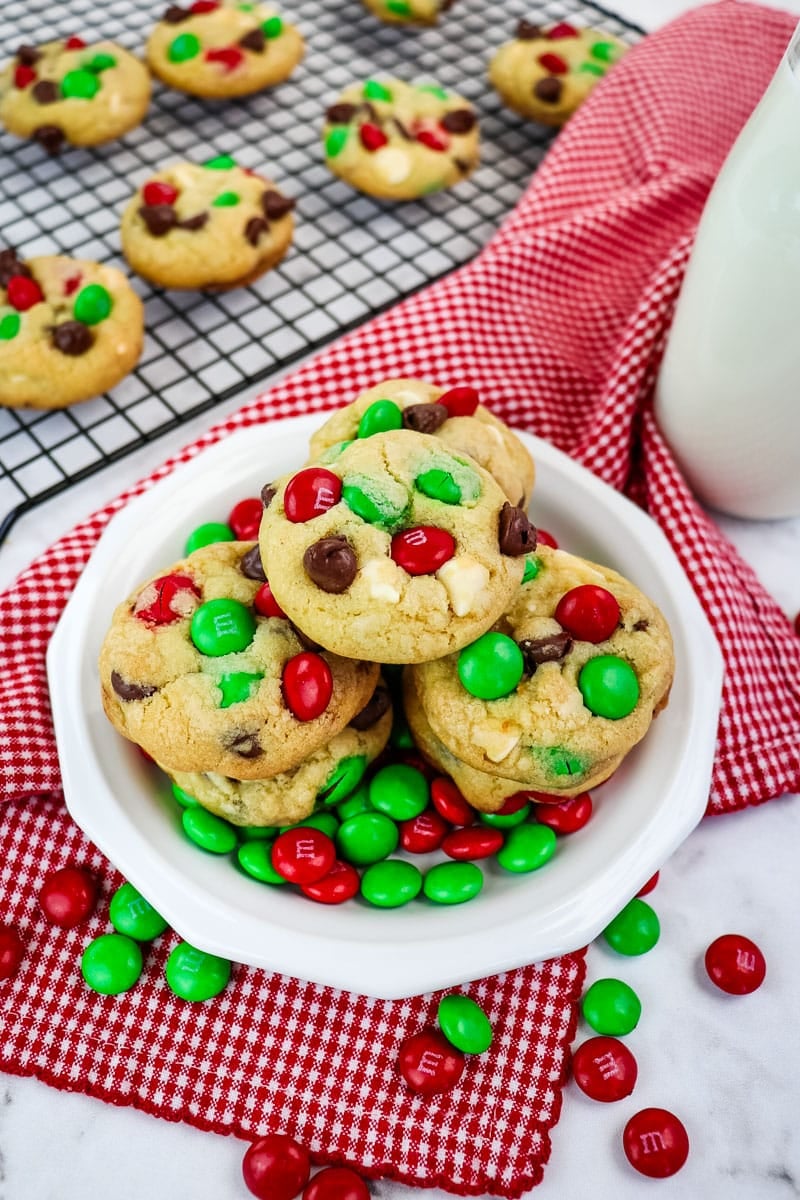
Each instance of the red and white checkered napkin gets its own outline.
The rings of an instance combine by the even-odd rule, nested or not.
[[[197,1007],[174,999],[160,976],[171,939],[155,947],[139,987],[117,998],[100,998],[81,986],[77,959],[86,940],[105,929],[104,910],[78,931],[58,932],[43,925],[34,899],[46,871],[70,861],[83,862],[101,872],[108,892],[120,881],[64,814],[47,698],[44,657],[48,636],[101,531],[127,499],[235,428],[339,404],[384,377],[415,374],[448,385],[472,380],[496,413],[552,441],[645,505],[669,537],[719,637],[726,659],[725,691],[709,811],[718,814],[800,788],[800,649],[787,620],[690,495],[654,425],[648,405],[664,336],[704,198],[730,144],[769,80],[792,31],[792,17],[728,0],[686,16],[645,41],[618,66],[562,134],[515,213],[477,261],[327,350],[53,546],[0,599],[5,658],[0,706],[0,789],[7,800],[0,823],[2,919],[16,922],[29,944],[23,971],[0,991],[0,1067],[218,1131],[290,1130],[324,1161],[350,1160],[369,1173],[462,1192],[515,1196],[540,1179],[560,1105],[560,1088],[584,967],[581,953],[481,982],[467,989],[486,1007],[497,1028],[497,1047],[470,1063],[457,1090],[440,1099],[413,1098],[393,1070],[399,1042],[435,1012],[435,997],[380,1003],[241,967],[226,995]]]

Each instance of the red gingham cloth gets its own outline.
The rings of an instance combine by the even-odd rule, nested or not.
[[[241,967],[231,988],[214,1002],[194,1006],[175,1000],[161,977],[172,935],[149,950],[145,978],[132,992],[106,999],[84,989],[77,966],[83,945],[107,927],[104,904],[90,923],[71,932],[55,931],[40,918],[35,897],[46,872],[71,861],[86,864],[104,877],[106,897],[120,880],[64,813],[46,690],[44,655],[47,639],[84,563],[113,513],[168,472],[235,428],[336,405],[383,378],[411,374],[449,384],[474,380],[491,407],[510,422],[541,434],[644,505],[666,531],[709,616],[726,658],[726,679],[709,812],[730,811],[800,787],[800,645],[783,614],[689,494],[647,409],[663,341],[704,198],[726,152],[768,82],[793,29],[792,17],[726,0],[674,22],[627,55],[561,135],[516,211],[477,261],[344,339],[222,424],[53,546],[0,599],[5,658],[0,699],[0,792],[7,800],[0,823],[1,919],[17,924],[28,944],[24,967],[0,992],[0,1066],[218,1132],[291,1131],[322,1161],[351,1161],[367,1173],[461,1192],[516,1196],[540,1179],[560,1106],[561,1088],[583,975],[582,953],[473,984],[468,989],[488,1010],[499,1036],[495,1048],[471,1062],[457,1090],[442,1098],[416,1099],[400,1082],[393,1066],[401,1038],[431,1019],[437,999],[429,995],[402,1002],[372,1001]]]

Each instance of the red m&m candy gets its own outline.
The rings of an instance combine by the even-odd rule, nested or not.
[[[450,142],[449,138],[444,130],[437,126],[425,127],[418,128],[416,132],[416,140],[433,151],[440,152],[444,152],[449,148]]]
[[[636,894],[637,897],[641,897],[646,895],[653,891],[657,884],[659,879],[659,872],[657,871],[642,887]]]
[[[284,508],[287,519],[294,523],[304,523],[327,511],[338,503],[341,497],[342,483],[338,476],[322,467],[310,467],[299,472],[288,482],[284,494]]]
[[[229,514],[227,522],[238,540],[255,540],[258,536],[262,515],[264,510],[261,498],[247,498],[236,504]]]
[[[50,923],[69,929],[75,927],[89,917],[94,910],[97,898],[97,885],[92,875],[85,869],[71,866],[59,869],[48,875],[39,894],[39,902],[44,915]]]
[[[453,387],[438,398],[437,403],[442,404],[447,410],[450,417],[465,416],[473,415],[479,403],[479,392],[474,388],[467,385]]]
[[[280,607],[275,599],[269,582],[267,580],[259,589],[253,601],[254,607],[260,615],[268,617],[286,618],[286,614]]]
[[[272,866],[287,881],[303,885],[311,884],[320,880],[332,870],[336,859],[335,847],[333,841],[319,830],[309,826],[301,826],[286,831],[277,838],[272,848],[271,857]]]
[[[620,611],[617,599],[606,589],[595,585],[587,584],[578,586],[563,594],[556,608],[555,618],[574,638],[596,644],[607,639],[617,627],[620,617]]]
[[[431,800],[438,813],[450,824],[458,826],[470,826],[476,821],[476,812],[466,801],[454,783],[446,777],[439,777],[432,781],[430,787]]]
[[[631,1118],[626,1125],[623,1134],[623,1149],[631,1165],[642,1174],[651,1178],[665,1178],[675,1174],[685,1164],[689,1151],[689,1140],[685,1127],[675,1115],[664,1109],[652,1107],[642,1110]]]
[[[569,68],[567,62],[560,56],[550,52],[539,55],[538,62],[546,71],[553,75],[559,75],[566,74]]]
[[[636,1060],[630,1050],[615,1037],[599,1036],[589,1039],[575,1050],[572,1057],[572,1073],[578,1086],[588,1097],[601,1102],[611,1102],[619,1100],[631,1094],[636,1082],[638,1071]]]
[[[282,678],[282,688],[284,699],[289,709],[298,720],[307,721],[315,719],[325,711],[331,699],[333,688],[333,680],[330,668],[325,660],[319,655],[307,650],[291,658],[284,666]]]
[[[2,925],[0,929],[0,981],[11,978],[18,970],[22,960],[24,950],[22,941],[16,929],[9,925]]]
[[[401,1074],[412,1090],[421,1095],[432,1095],[448,1091],[456,1085],[462,1074],[465,1063],[464,1055],[453,1047],[441,1033],[432,1029],[424,1029],[404,1040],[400,1050],[399,1067]]]
[[[391,545],[391,558],[410,575],[432,574],[453,557],[456,547],[455,540],[449,532],[433,526],[417,526],[394,535]]]
[[[448,857],[458,861],[471,861],[490,857],[498,852],[503,846],[504,838],[500,829],[481,826],[475,826],[451,831],[443,840],[441,848]]]
[[[570,24],[565,22],[561,22],[553,26],[549,31],[547,35],[550,40],[573,37],[578,37],[578,30]]]
[[[204,56],[206,61],[219,63],[224,67],[225,71],[229,73],[238,68],[243,62],[245,58],[244,52],[235,46],[212,48],[206,50]]]
[[[194,15],[202,15],[210,13],[219,8],[219,4],[218,0],[195,0],[190,6],[190,12]]]
[[[727,934],[716,939],[707,949],[705,955],[705,967],[710,978],[717,987],[729,994],[736,995],[748,994],[758,989],[763,982],[766,974],[766,962],[763,954],[757,945],[749,939],[740,934]]]
[[[589,793],[582,793],[577,796],[558,803],[540,801],[535,811],[536,820],[562,835],[573,833],[585,826],[592,814],[592,801]]]
[[[361,127],[359,132],[360,140],[365,149],[373,153],[388,143],[388,138],[384,132],[376,125],[370,122],[365,122]]]
[[[173,205],[179,194],[179,189],[165,182],[152,180],[143,187],[143,199],[146,205],[154,206],[159,205]]]
[[[431,852],[439,848],[448,830],[448,825],[435,809],[428,808],[413,818],[400,823],[400,844],[406,852],[419,854]]]
[[[347,1167],[330,1167],[322,1170],[312,1179],[304,1191],[302,1200],[369,1200],[369,1190],[363,1179]]]
[[[535,795],[528,791],[520,791],[508,797],[497,811],[495,815],[508,816],[518,812],[528,804]]]
[[[310,1159],[307,1150],[290,1137],[277,1134],[269,1134],[251,1145],[244,1156],[242,1167],[244,1182],[251,1193],[259,1200],[294,1200],[305,1186],[310,1176]]]
[[[17,311],[24,312],[45,299],[40,287],[33,279],[20,275],[14,275],[7,283],[7,303]]]
[[[36,79],[36,72],[30,65],[21,65],[16,67],[14,74],[14,86],[19,89],[24,89]]]
[[[144,588],[135,601],[133,612],[139,619],[157,625],[164,625],[189,616],[196,608],[201,593],[190,576],[176,574],[160,577],[153,581]]]
[[[554,549],[558,549],[558,542],[553,536],[553,535],[537,526],[537,545],[545,545]]]
[[[87,43],[79,36],[71,36],[66,40],[64,48],[69,50],[84,49]]]
[[[352,898],[359,892],[360,884],[360,876],[353,866],[337,859],[329,871],[319,880],[301,885],[301,891],[309,898],[319,903],[330,905],[340,904]]]

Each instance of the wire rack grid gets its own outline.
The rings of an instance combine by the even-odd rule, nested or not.
[[[530,4],[525,0],[458,0],[440,26],[422,30],[382,24],[357,0],[288,0],[281,8],[307,38],[306,59],[288,81],[269,91],[232,102],[202,101],[157,84],[145,123],[116,142],[90,149],[72,148],[51,160],[38,145],[0,133],[4,169],[0,183],[0,240],[24,257],[60,253],[125,267],[119,251],[118,220],[131,194],[158,166],[184,158],[201,161],[215,154],[231,154],[239,164],[259,171],[297,200],[295,240],[283,263],[249,286],[219,294],[162,291],[135,277],[131,281],[145,303],[147,341],[138,366],[112,392],[71,408],[46,412],[0,408],[0,541],[23,512],[199,413],[257,383],[475,256],[517,201],[554,134],[505,110],[486,81],[487,60],[523,16],[541,23],[566,19],[635,41],[643,32],[595,4],[564,0]],[[476,174],[453,189],[412,203],[387,204],[355,192],[325,169],[319,137],[325,109],[350,81],[375,76],[434,82],[458,92],[475,105],[481,119],[482,163]],[[111,0],[98,8],[95,0],[76,0],[54,7],[51,0],[4,0],[0,8],[0,46],[11,56],[18,46],[77,33],[89,40],[110,39],[140,54],[148,32],[165,7],[165,0]]]

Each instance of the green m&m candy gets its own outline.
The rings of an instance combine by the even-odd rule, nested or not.
[[[485,1052],[491,1045],[493,1034],[491,1025],[485,1013],[475,1001],[464,995],[452,994],[441,999],[438,1009],[438,1023],[447,1040],[458,1049],[465,1053],[478,1054]]]
[[[229,155],[219,155],[205,161],[202,165],[207,169],[220,170],[224,170],[232,168],[236,166],[235,160]]]
[[[396,908],[407,904],[417,896],[422,888],[422,875],[417,867],[407,861],[390,859],[370,865],[361,878],[361,893],[368,902],[377,907],[384,908]]]
[[[364,100],[378,100],[388,102],[392,101],[392,93],[390,89],[376,80],[369,79],[365,84],[362,93]]]
[[[396,849],[399,841],[399,834],[396,824],[387,815],[374,811],[367,811],[351,817],[342,823],[336,835],[336,842],[339,853],[347,861],[356,865],[365,865],[374,863],[386,858]]]
[[[341,153],[350,137],[351,131],[348,126],[340,125],[333,125],[325,137],[325,153],[328,158],[335,158]]]
[[[461,490],[451,473],[441,469],[433,469],[424,472],[416,478],[415,485],[418,490],[428,497],[450,505],[457,505],[461,503],[462,496]]]
[[[99,90],[101,85],[91,69],[77,69],[68,72],[61,81],[60,86],[62,97],[67,98],[92,99]]]
[[[204,655],[217,657],[244,650],[252,641],[256,628],[255,619],[250,609],[238,601],[226,598],[218,598],[201,604],[193,613],[190,629],[191,639],[198,650]]]
[[[232,191],[227,191],[220,194],[211,202],[211,206],[216,207],[232,207],[237,206],[240,202],[240,198],[238,194]]]
[[[337,806],[337,815],[342,822],[363,812],[375,811],[369,798],[369,787],[365,782],[355,791]]]
[[[182,826],[188,838],[202,849],[210,853],[222,855],[230,853],[236,846],[238,839],[234,828],[225,820],[198,806],[193,808],[186,808],[182,814]]]
[[[96,74],[100,73],[113,67],[117,64],[117,59],[111,54],[99,52],[83,65],[86,70]]]
[[[619,47],[613,43],[600,41],[593,44],[590,48],[590,54],[601,62],[609,63],[614,62],[619,55],[620,51]]]
[[[272,885],[284,885],[287,881],[275,869],[272,865],[271,857],[272,845],[271,840],[247,840],[240,846],[237,852],[237,858],[240,866],[247,874],[261,882]]]
[[[279,16],[272,16],[263,22],[261,26],[263,32],[268,39],[279,37],[283,30],[283,19]]]
[[[169,45],[167,49],[167,57],[170,62],[177,63],[185,62],[194,58],[199,54],[201,47],[199,38],[191,33],[184,33],[177,36]]]
[[[321,812],[312,814],[295,823],[280,827],[280,834],[292,829],[304,827],[314,828],[324,833],[327,837],[334,839],[340,823],[338,819],[331,813]]]
[[[505,829],[510,829],[525,822],[530,812],[531,804],[525,804],[514,812],[505,814],[499,812],[495,813],[480,813],[480,822],[493,828]]]
[[[619,953],[629,956],[636,956],[646,953],[656,945],[660,935],[660,923],[657,915],[652,907],[642,899],[634,898],[628,903],[603,931],[603,935],[608,944]]]
[[[207,522],[197,527],[189,536],[185,545],[185,554],[189,555],[196,550],[211,544],[235,540],[235,535],[233,531],[227,524],[219,522]]]
[[[600,65],[600,64],[590,62],[586,62],[581,64],[578,69],[580,73],[590,74],[599,77],[603,77],[606,73],[606,67]]]
[[[579,672],[578,685],[587,708],[596,715],[615,720],[627,717],[635,708],[639,699],[639,683],[635,672],[627,661],[615,655],[601,655],[589,660]]]
[[[106,288],[99,284],[89,284],[81,289],[77,294],[73,308],[73,315],[76,320],[91,326],[99,323],[108,318],[113,308],[113,300]]]
[[[216,683],[222,694],[219,708],[227,708],[234,704],[241,703],[249,699],[256,691],[259,683],[264,677],[263,673],[255,672],[235,672],[220,676]]]
[[[241,835],[246,841],[256,840],[259,841],[269,841],[274,840],[279,831],[276,827],[252,825],[248,825],[239,827]]]
[[[402,409],[391,400],[377,400],[368,407],[363,414],[358,425],[357,438],[362,439],[367,438],[379,433],[402,429],[403,424]]]
[[[4,315],[0,318],[0,340],[10,340],[14,338],[18,335],[21,324],[21,318],[18,312],[11,312]]]
[[[167,982],[172,991],[181,998],[193,1002],[200,1002],[216,996],[223,991],[229,981],[231,972],[231,964],[228,960],[204,952],[184,942],[180,942],[172,951],[166,963],[165,972]]]
[[[318,794],[317,801],[327,807],[340,804],[359,786],[364,775],[367,765],[366,755],[354,755],[341,759],[328,778],[325,784]]]
[[[101,935],[88,944],[82,956],[81,969],[84,980],[91,989],[103,995],[116,995],[128,990],[139,980],[143,967],[142,953],[137,943],[129,937],[116,933]]]
[[[507,696],[517,687],[524,674],[524,658],[517,644],[509,637],[499,632],[488,632],[460,652],[458,662],[458,672],[460,680],[466,691],[479,699],[492,700]]]
[[[427,84],[423,85],[418,85],[416,89],[417,91],[430,94],[441,100],[446,100],[449,98],[449,94],[447,90],[438,85],[432,84]]]
[[[388,12],[394,15],[402,17],[410,17],[412,14],[411,6],[408,0],[386,0],[386,8]]]
[[[437,864],[428,871],[424,879],[423,890],[428,899],[438,904],[453,905],[466,902],[478,895],[482,888],[484,880],[482,871],[473,862],[450,862]]]
[[[637,1025],[641,1014],[641,1002],[632,988],[624,982],[614,978],[599,979],[590,986],[582,1000],[582,1012],[585,1020],[597,1033],[612,1036],[623,1036],[631,1032]]]
[[[529,582],[537,577],[541,569],[541,560],[535,555],[530,555],[526,557],[522,582],[524,584]]]
[[[171,785],[171,789],[174,797],[179,804],[184,808],[191,808],[198,807],[199,802],[193,797],[183,790],[178,784],[173,781]]]
[[[538,869],[551,859],[555,851],[557,839],[555,832],[547,826],[536,824],[525,824],[518,826],[510,831],[503,846],[497,853],[497,861],[505,870],[515,873],[527,873]]]
[[[110,921],[118,933],[126,935],[136,941],[150,941],[159,936],[169,928],[168,923],[133,885],[126,881],[115,893],[111,900],[109,913]]]
[[[427,806],[429,798],[429,789],[427,781],[423,773],[414,767],[403,764],[394,764],[383,768],[374,775],[369,785],[369,799],[374,809],[384,813],[397,822],[412,819],[421,813]]]

